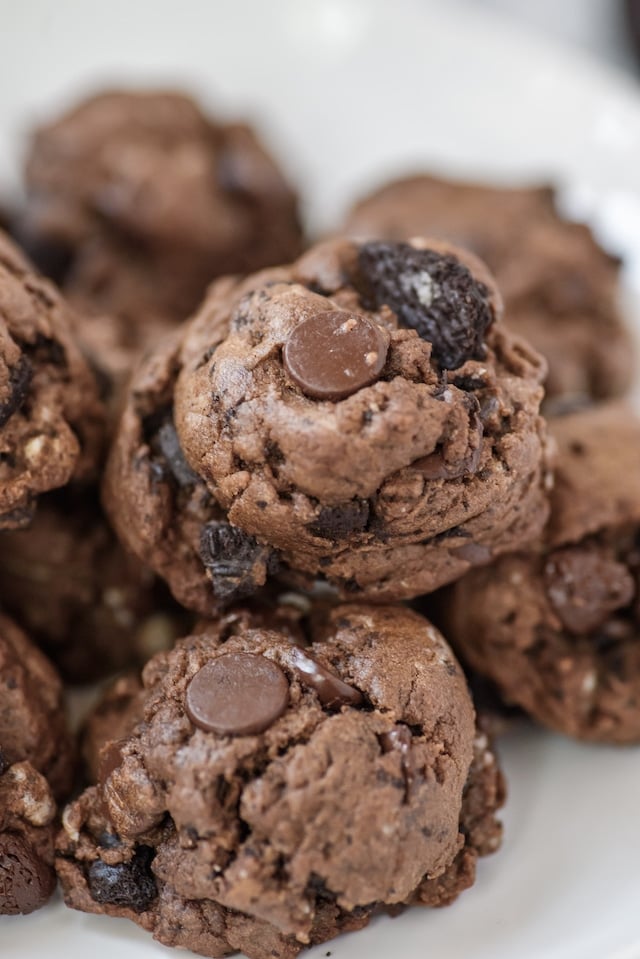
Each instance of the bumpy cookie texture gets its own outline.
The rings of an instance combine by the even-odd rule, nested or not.
[[[62,700],[62,684],[54,668],[40,651],[33,645],[24,632],[5,616],[0,615],[0,624],[0,747],[5,763],[13,763],[28,759],[32,766],[44,775],[51,785],[55,795],[61,797],[68,792],[72,782],[73,767],[71,745],[65,722]]]
[[[43,270],[49,271],[76,303],[116,319],[120,346],[131,350],[155,339],[159,325],[182,321],[195,308],[211,278],[222,274],[248,271],[291,259],[299,252],[301,239],[294,195],[252,129],[240,124],[220,124],[206,117],[192,99],[175,92],[112,91],[93,96],[35,133],[26,165],[27,204],[21,230],[23,241]],[[90,339],[101,336],[98,328],[88,331]]]
[[[518,554],[500,559],[495,566],[470,573],[451,590],[447,603],[448,636],[473,667],[495,681],[508,701],[518,704],[539,721],[571,736],[596,741],[622,743],[640,742],[640,423],[631,410],[617,402],[552,421],[551,428],[559,447],[551,517],[544,549],[534,554]]]
[[[45,904],[55,889],[55,873],[53,867],[56,805],[48,781],[26,761],[8,764],[0,751],[0,915],[28,914]]]
[[[135,558],[122,548],[101,511],[95,490],[70,487],[43,496],[29,529],[0,532],[0,601],[6,611],[26,627],[34,640],[50,656],[65,678],[72,682],[88,682],[135,662],[142,664],[154,653],[171,646],[187,624],[186,618],[176,607],[163,584]]]
[[[350,213],[344,229],[352,236],[399,240],[421,235],[442,237],[470,249],[485,260],[494,273],[505,302],[505,319],[508,327],[526,338],[548,360],[549,370],[545,386],[550,409],[553,401],[572,404],[621,395],[629,388],[634,369],[632,344],[617,303],[619,261],[600,248],[587,226],[565,220],[557,212],[553,190],[546,187],[516,189],[444,180],[425,175],[392,181],[358,203]]]
[[[75,318],[54,287],[34,272],[17,248],[0,232],[0,529],[19,527],[28,523],[39,494],[65,485],[71,478],[85,479],[94,471],[102,439],[103,413],[95,380],[76,344],[71,333]]]
[[[209,624],[146,665],[142,689],[130,683],[120,689],[124,723],[115,723],[113,740],[99,748],[98,781],[65,811],[58,867],[68,905],[85,910],[125,916],[151,930],[160,941],[218,957],[239,948],[254,959],[295,955],[304,945],[365,924],[375,905],[398,906],[414,898],[444,903],[468,884],[469,870],[458,869],[458,855],[466,848],[493,844],[488,835],[497,803],[490,799],[480,811],[481,777],[470,787],[469,772],[488,743],[474,742],[474,714],[463,674],[443,639],[425,619],[404,608],[344,605],[310,616],[307,626],[311,646],[295,645],[288,630],[266,629],[246,614]],[[93,732],[94,751],[105,728],[105,714]],[[448,891],[431,886],[448,875]],[[114,692],[106,714],[118,714]],[[462,807],[466,809],[466,833],[460,832]]]
[[[213,286],[185,335],[175,374],[173,419],[186,461],[223,511],[223,518],[240,531],[236,547],[212,550],[225,559],[224,580],[229,581],[235,553],[238,577],[245,591],[277,570],[305,585],[322,576],[345,597],[396,599],[426,593],[463,574],[469,567],[528,541],[539,532],[548,511],[544,492],[544,426],[538,414],[544,362],[521,341],[510,336],[499,322],[500,302],[488,272],[474,257],[425,240],[406,244],[361,244],[339,240],[317,246],[289,268],[264,272],[239,283],[227,280]],[[121,487],[131,485],[137,457],[126,418],[115,448]],[[330,327],[325,351],[318,350],[316,325],[324,317]],[[207,548],[205,559],[216,596],[222,588]],[[329,386],[321,397],[319,379]]]

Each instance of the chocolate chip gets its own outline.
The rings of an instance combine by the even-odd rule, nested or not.
[[[98,903],[114,905],[132,909],[135,913],[141,913],[149,909],[158,894],[156,881],[151,870],[151,863],[155,855],[154,850],[147,846],[140,846],[135,852],[131,860],[114,865],[108,864],[99,859],[95,861],[89,866],[87,876],[90,893],[94,901]]]
[[[4,751],[0,747],[0,776],[8,769],[11,764],[9,758]]]
[[[292,332],[284,346],[283,361],[288,374],[306,395],[316,399],[337,400],[347,397],[375,381],[379,376],[385,364],[388,346],[388,334],[372,321],[361,315],[344,311],[332,311],[313,315],[299,323]]]
[[[188,685],[185,698],[186,712],[192,722],[201,729],[224,735],[249,735],[264,731],[285,711],[289,698],[289,686],[285,675],[277,664],[261,655],[245,653],[227,653],[209,662],[198,671]]]
[[[432,344],[433,357],[440,366],[447,369],[457,369],[467,360],[474,358],[481,359],[484,354],[484,337],[493,320],[487,287],[473,277],[469,269],[453,256],[415,248],[405,243],[370,242],[360,246],[358,257],[358,271],[354,281],[366,309],[379,309],[385,305],[393,311],[402,325],[417,331],[420,337]]]
[[[0,915],[28,914],[41,907],[51,896],[55,887],[55,875],[53,869],[39,857],[35,849],[22,836],[9,832],[0,834]]]
[[[410,730],[405,724],[397,724],[390,730],[378,736],[383,754],[396,750],[400,753],[403,775],[405,783],[405,802],[409,801],[411,789],[415,779],[416,772],[412,749],[412,742],[413,738]]]
[[[312,523],[307,524],[307,529],[314,536],[335,541],[345,538],[354,533],[364,531],[368,524],[370,513],[370,506],[367,500],[356,499],[347,503],[332,507],[323,507],[316,518]]]
[[[298,647],[293,647],[291,651],[291,667],[302,683],[314,690],[323,706],[334,709],[344,705],[357,707],[363,704],[364,699],[360,691],[345,682],[338,676],[316,660],[309,652]]]
[[[266,547],[261,546],[252,536],[224,521],[211,521],[202,528],[200,543],[200,555],[212,581],[214,593],[217,599],[227,601],[251,594],[258,586],[263,584],[267,574],[274,570],[275,554]]]
[[[573,634],[582,635],[592,632],[603,625],[612,612],[630,604],[634,596],[636,585],[627,567],[606,551],[595,546],[561,548],[550,555],[544,569],[545,586],[550,603],[566,629]]]
[[[22,405],[26,397],[32,377],[32,367],[27,357],[22,355],[9,373],[9,396],[0,406],[0,427],[4,426],[10,418]]]

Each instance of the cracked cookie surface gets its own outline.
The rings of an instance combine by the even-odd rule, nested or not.
[[[113,521],[129,547],[166,577],[179,600],[203,612],[262,585],[277,572],[306,587],[317,578],[326,579],[345,598],[399,599],[428,592],[464,573],[471,566],[535,537],[546,517],[544,427],[538,412],[544,363],[535,353],[501,328],[499,299],[488,273],[475,258],[428,241],[386,247],[337,241],[317,246],[290,267],[264,271],[241,282],[227,278],[214,285],[182,337],[148,359],[133,382],[108,469],[105,498]],[[325,349],[341,364],[338,388],[334,366],[323,361],[333,399],[318,394],[318,322],[329,317]],[[151,433],[163,416],[171,417],[180,464],[165,449],[160,466]],[[189,542],[187,563],[171,566],[171,542]]]
[[[471,882],[476,857],[500,845],[494,813],[501,801],[501,784],[487,739],[475,735],[473,709],[462,673],[441,636],[423,617],[403,608],[347,605],[312,613],[304,623],[310,646],[296,645],[288,625],[279,630],[277,614],[268,629],[262,616],[240,610],[219,621],[201,624],[198,632],[146,665],[142,685],[123,680],[94,726],[90,749],[98,781],[65,811],[58,866],[68,904],[80,909],[130,917],[163,941],[215,956],[240,948],[252,957],[293,956],[308,942],[317,942],[366,923],[374,907],[417,901],[432,905],[448,902]],[[238,715],[235,700],[245,703],[245,686],[235,684],[208,700],[204,671],[220,671],[230,656],[269,666],[262,695],[246,703],[239,715],[261,713],[261,731],[250,734],[228,728],[225,736],[209,728],[213,709],[216,723]],[[288,695],[283,709],[276,690],[283,681]],[[108,726],[116,740],[103,742]]]

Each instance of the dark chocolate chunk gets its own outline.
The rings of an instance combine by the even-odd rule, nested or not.
[[[338,708],[343,705],[347,705],[356,707],[363,704],[364,699],[360,691],[345,682],[334,673],[317,661],[309,652],[298,647],[292,647],[291,666],[301,682],[315,691],[322,705],[328,708]]]
[[[586,545],[558,549],[549,557],[544,569],[545,586],[550,603],[567,630],[573,634],[584,635],[601,627],[613,612],[630,604],[635,594],[636,584],[627,567],[606,551],[595,546]]]
[[[28,914],[41,907],[51,896],[55,887],[55,875],[53,869],[39,857],[36,851],[25,838],[15,833],[8,832],[0,834],[0,915]]]
[[[113,771],[121,765],[122,761],[122,747],[125,741],[123,739],[106,743],[100,750],[98,760],[98,781],[103,784]]]
[[[130,861],[112,865],[106,863],[99,859],[93,862],[88,868],[87,877],[90,893],[95,902],[120,906],[131,909],[138,914],[147,910],[157,897],[157,885],[151,869],[151,863],[155,854],[149,846],[139,846]]]
[[[283,363],[289,375],[305,394],[313,398],[335,401],[347,397],[375,381],[379,376],[385,364],[389,340],[388,333],[371,320],[358,314],[344,311],[331,311],[313,315],[305,319],[295,327],[284,346]]]
[[[370,515],[370,506],[367,500],[357,499],[334,507],[323,507],[315,520],[311,523],[307,524],[307,528],[314,536],[335,541],[345,538],[353,533],[365,531]]]
[[[11,764],[9,758],[0,746],[0,776],[8,769]]]
[[[263,584],[267,573],[272,572],[274,565],[274,555],[271,550],[258,544],[254,537],[224,521],[211,521],[202,528],[200,543],[200,555],[212,581],[214,593],[217,599],[227,601],[251,594],[258,586]]]
[[[412,751],[412,735],[410,730],[405,724],[396,724],[392,729],[378,737],[380,742],[382,752],[386,753],[396,750],[400,753],[403,775],[405,783],[405,802],[409,801],[411,789],[415,779],[416,771]]]
[[[186,690],[185,703],[186,712],[192,722],[201,729],[223,735],[250,735],[264,731],[285,712],[289,699],[289,687],[287,679],[281,668],[274,662],[261,655],[244,653],[227,653],[211,661],[201,668],[191,680]]]
[[[359,250],[357,276],[353,279],[366,309],[379,309],[385,305],[393,311],[402,325],[417,331],[420,337],[432,344],[433,358],[443,368],[456,369],[469,359],[481,359],[484,354],[484,337],[493,320],[487,287],[475,279],[467,267],[453,256],[415,248],[405,243],[370,242],[362,245]]]
[[[9,379],[9,396],[0,406],[0,427],[4,426],[10,418],[22,405],[26,397],[32,377],[32,367],[27,357],[22,355],[10,372]]]
[[[175,427],[171,419],[167,419],[160,427],[156,435],[155,440],[158,448],[167,463],[176,482],[181,486],[193,486],[199,479],[187,462],[183,453]]]

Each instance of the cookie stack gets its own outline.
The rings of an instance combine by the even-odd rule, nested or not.
[[[477,859],[499,848],[504,784],[481,706],[476,709],[456,654],[423,611],[430,610],[468,669],[494,682],[505,700],[562,733],[607,742],[640,742],[640,424],[618,399],[630,383],[629,337],[614,303],[618,264],[599,249],[588,230],[559,218],[549,190],[487,190],[420,177],[390,185],[356,206],[341,233],[303,251],[294,195],[250,129],[211,122],[190,99],[171,93],[110,93],[93,98],[36,134],[27,166],[25,207],[14,219],[14,233],[71,304],[4,239],[0,248],[4,386],[0,398],[0,603],[20,624],[0,622],[0,797],[0,913],[29,913],[51,895],[54,863],[69,907],[133,920],[163,942],[216,958],[240,949],[253,959],[292,958],[305,946],[363,926],[379,911],[448,904],[474,882]],[[147,660],[115,680],[84,724],[78,789],[56,825],[56,801],[70,794],[73,752],[63,722],[56,670],[19,627],[52,656],[68,680],[84,680]]]

